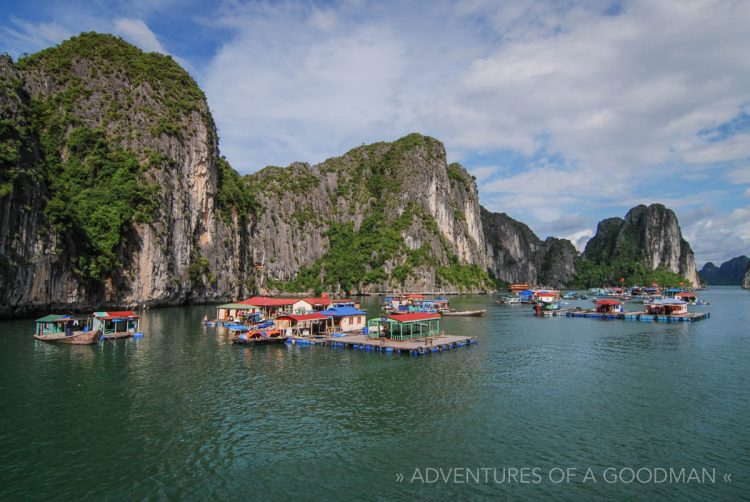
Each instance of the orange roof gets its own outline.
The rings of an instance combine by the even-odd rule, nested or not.
[[[238,302],[238,303],[246,305],[262,307],[283,306],[292,305],[300,299],[288,298],[277,298],[271,297],[257,296]]]
[[[327,306],[331,304],[332,302],[331,298],[322,296],[320,297],[313,297],[303,298],[301,299],[312,305],[318,305]]]

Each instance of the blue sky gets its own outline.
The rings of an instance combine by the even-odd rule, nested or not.
[[[0,8],[0,47],[15,57],[53,45],[81,31],[114,32],[145,50],[171,54],[193,75],[205,91],[219,129],[222,152],[241,173],[296,161],[319,162],[363,143],[395,139],[416,130],[444,141],[450,161],[460,161],[477,177],[482,205],[526,222],[542,237],[552,235],[569,238],[581,248],[604,217],[621,216],[634,204],[660,202],[675,210],[700,264],[750,253],[750,59],[745,55],[750,44],[750,3],[687,1],[513,1],[476,0],[417,2],[351,0],[336,2],[255,1],[191,2],[167,0],[30,2],[5,1]]]

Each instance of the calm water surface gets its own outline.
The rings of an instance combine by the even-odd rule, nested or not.
[[[500,306],[490,297],[462,297],[451,300],[456,308],[488,308],[487,317],[443,320],[447,332],[477,335],[479,346],[419,358],[325,348],[275,346],[247,348],[232,345],[222,330],[200,326],[206,306],[146,311],[141,322],[146,338],[80,347],[42,344],[32,339],[33,323],[28,320],[0,322],[0,500],[104,498],[255,499],[483,499],[494,497],[733,499],[748,497],[750,486],[750,291],[716,287],[702,292],[712,318],[690,325],[532,317],[528,306]],[[608,484],[602,472],[608,468],[715,468],[716,483],[630,483],[630,471]],[[478,483],[461,476],[429,483],[439,470],[495,468]],[[503,479],[503,468],[537,468],[541,481],[530,475],[523,484]],[[558,468],[576,468],[576,477],[559,483]],[[375,314],[380,298],[367,298],[363,305]],[[582,480],[589,467],[598,482]]]

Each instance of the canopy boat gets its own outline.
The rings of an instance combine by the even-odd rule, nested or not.
[[[441,312],[443,316],[470,316],[475,317],[484,316],[486,312],[486,309],[482,309],[480,310],[454,311]]]
[[[102,334],[99,330],[92,329],[92,319],[89,317],[76,317],[68,315],[62,315],[52,314],[36,320],[36,330],[33,336],[37,339],[48,342],[56,343],[82,345],[95,344],[101,338]]]
[[[93,315],[93,329],[102,333],[102,338],[111,339],[129,338],[134,336],[139,338],[144,335],[138,331],[139,317],[134,311],[111,311],[107,312],[95,312]]]

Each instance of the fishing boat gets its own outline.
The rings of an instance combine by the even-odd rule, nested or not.
[[[51,314],[36,320],[36,330],[33,337],[44,342],[78,345],[96,344],[102,335],[102,331],[92,329],[92,319],[89,317],[76,317],[68,315],[63,315]]]
[[[138,331],[139,317],[134,311],[129,310],[127,311],[104,311],[94,312],[93,317],[92,329],[102,333],[102,338],[112,340],[134,337],[139,338],[143,336],[143,333]]]
[[[486,309],[482,309],[480,310],[454,311],[442,312],[442,316],[464,316],[475,317],[484,316],[486,313]]]

